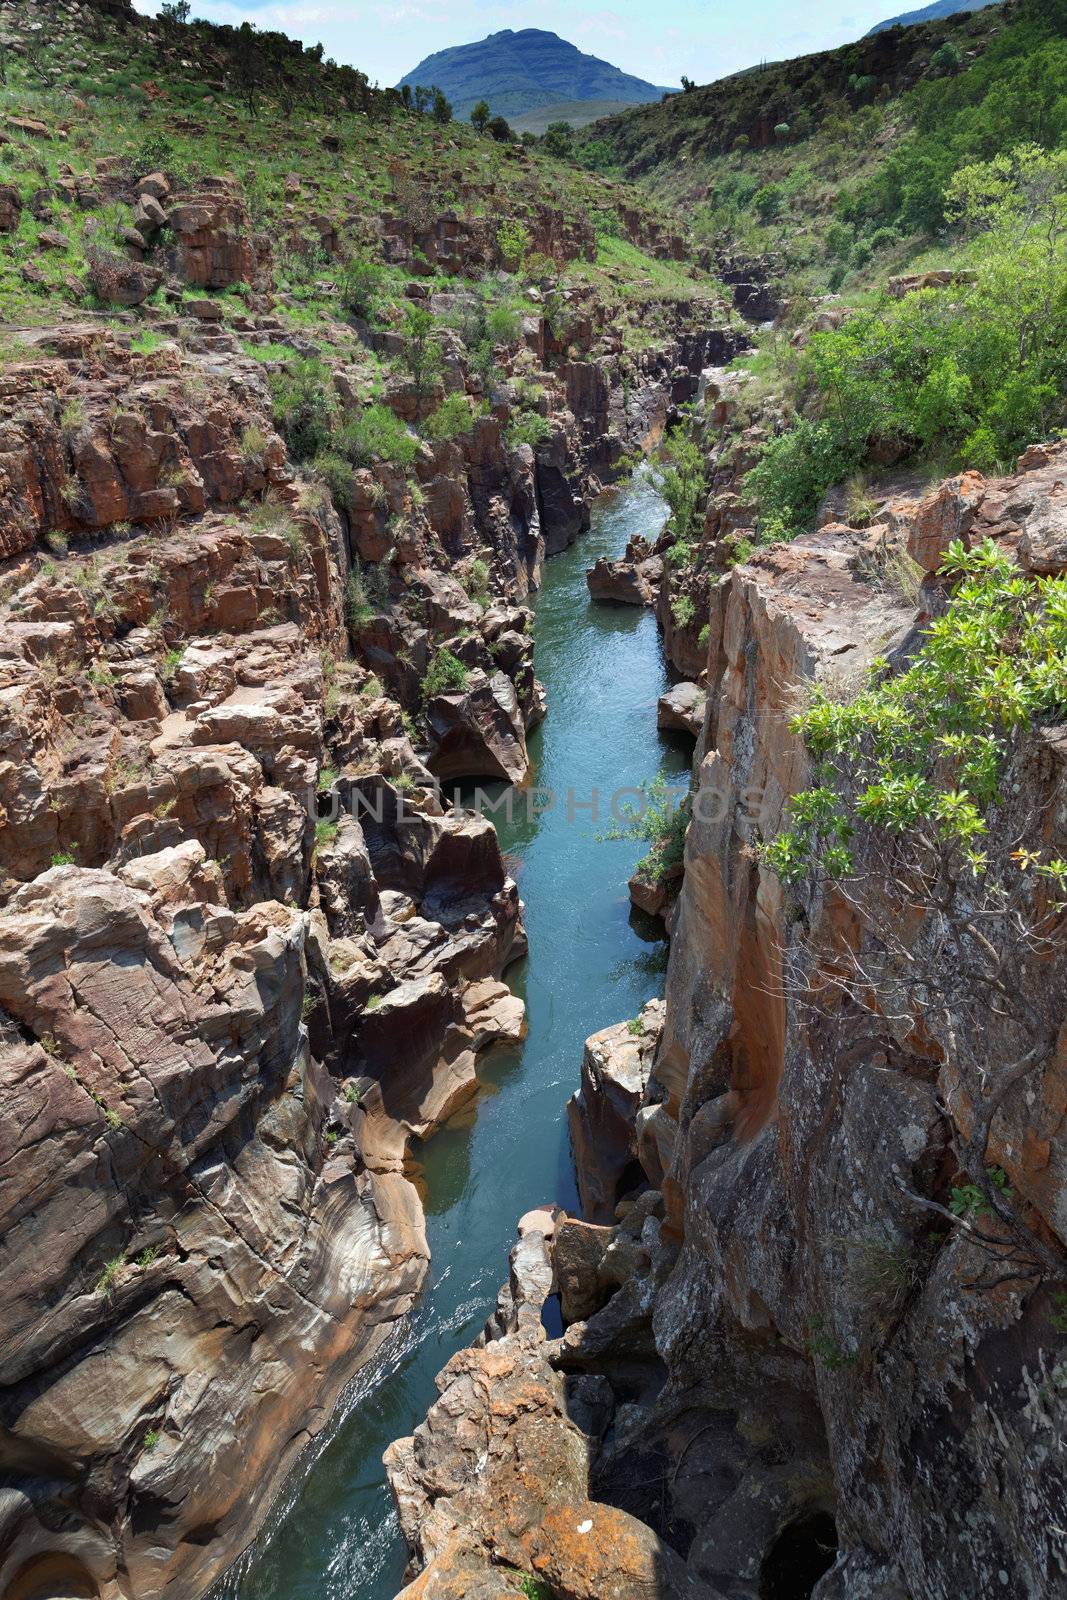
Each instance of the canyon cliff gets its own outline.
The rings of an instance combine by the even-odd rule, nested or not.
[[[671,951],[664,1003],[589,1040],[570,1123],[585,1221],[546,1208],[523,1219],[501,1305],[479,1346],[452,1359],[426,1421],[386,1459],[418,1576],[406,1594],[646,1595],[894,1600],[1000,1592],[1046,1598],[1062,1586],[1061,1362],[1063,945],[1056,934],[1019,950],[1011,917],[987,916],[990,971],[1012,974],[1013,1003],[992,1004],[934,906],[909,905],[880,856],[856,867],[882,877],[863,907],[819,878],[785,888],[760,851],[788,823],[788,801],[810,783],[811,759],[793,719],[815,684],[847,700],[886,659],[901,671],[949,599],[938,569],[952,539],[1000,544],[1027,574],[1061,573],[1067,459],[1061,446],[1030,449],[1007,480],[965,474],[922,496],[888,496],[863,529],[828,521],[820,532],[751,554],[708,587],[705,686],[682,880],[670,916]],[[1006,862],[1025,826],[1030,846],[1062,854],[1067,800],[1062,727],[1052,721],[1017,740],[988,849]],[[919,1004],[879,1005],[872,975],[893,949],[919,968]],[[964,1185],[975,1150],[1011,1204],[996,1208]],[[974,1006],[983,1068],[976,1077],[943,1017],[964,1031]],[[565,1332],[551,1338],[541,1308],[558,1295]]]

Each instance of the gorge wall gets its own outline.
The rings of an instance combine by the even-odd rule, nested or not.
[[[1018,987],[1017,1006],[986,1005],[935,915],[895,899],[891,873],[865,924],[846,897],[822,885],[785,890],[758,852],[785,825],[788,799],[809,783],[810,758],[790,723],[813,681],[847,697],[865,681],[875,657],[905,663],[948,596],[935,572],[951,539],[998,541],[1029,574],[1061,572],[1067,460],[1062,447],[1033,448],[1003,481],[965,474],[922,496],[884,493],[864,528],[826,519],[821,532],[755,552],[707,583],[704,715],[697,745],[684,874],[670,913],[671,951],[665,1001],[589,1040],[570,1124],[586,1221],[547,1208],[523,1218],[500,1306],[481,1343],[448,1363],[426,1421],[386,1457],[416,1575],[404,1595],[689,1596],[942,1600],[965,1593],[1049,1597],[1064,1584],[1062,1420],[1063,941],[1054,937],[1011,966],[1008,924],[990,920],[990,938]],[[1067,807],[1062,728],[1048,724],[1018,741],[989,845],[1004,860],[1026,827],[1028,845],[1062,854]],[[873,968],[893,940],[920,969],[922,991],[979,1008],[983,1074],[963,1071],[957,1043],[934,1022],[938,1007],[880,1007],[840,977]],[[590,583],[632,603],[652,603],[661,576],[646,546]],[[956,1202],[982,1119],[991,1130],[977,1148],[1012,1202],[1005,1210]],[[547,1334],[541,1308],[559,1295],[564,1334]],[[1025,1063],[997,1086],[999,1063]]]
[[[741,342],[720,302],[667,307],[679,331],[631,367],[595,298],[577,308],[568,344],[554,350],[544,317],[528,317],[499,351],[504,387],[459,436],[420,442],[413,465],[350,466],[335,494],[296,464],[277,428],[269,378],[298,357],[261,287],[259,309],[229,328],[211,299],[156,309],[147,322],[82,316],[26,330],[0,381],[0,535],[3,569],[0,961],[3,1335],[0,1339],[0,1590],[7,1599],[201,1593],[242,1548],[345,1384],[411,1306],[428,1266],[422,1213],[406,1150],[477,1091],[476,1056],[490,1042],[522,1038],[524,1009],[499,979],[524,946],[521,905],[490,822],[450,813],[439,784],[460,777],[527,779],[526,732],[544,713],[524,603],[550,553],[587,525],[589,501],[622,453],[655,435],[708,358]],[[174,260],[197,288],[205,260],[242,272],[243,201],[231,184],[224,207],[197,203],[195,250]],[[403,425],[480,382],[442,322],[443,375],[423,397],[397,376],[384,399]],[[326,342],[324,374],[351,417],[367,405],[360,359]],[[535,446],[508,441],[518,384],[541,378],[542,435]],[[430,663],[447,649],[462,678],[424,690]],[[183,221],[194,202],[152,185]]]

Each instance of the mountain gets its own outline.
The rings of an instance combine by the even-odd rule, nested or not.
[[[934,0],[930,5],[883,20],[868,32],[868,36],[899,25],[907,26],[918,23],[934,21],[964,12],[971,12],[983,9],[995,0]]]
[[[529,111],[561,102],[610,101],[631,105],[659,100],[669,90],[628,74],[599,58],[582,53],[572,44],[549,31],[531,28],[517,31],[504,30],[473,43],[450,48],[428,56],[400,80],[399,86],[438,85],[452,103],[456,117],[465,118],[476,103],[485,98],[494,113],[514,119]]]

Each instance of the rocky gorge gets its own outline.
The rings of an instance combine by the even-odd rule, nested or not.
[[[535,446],[509,443],[504,395],[460,436],[423,442],[412,465],[354,466],[334,497],[295,458],[278,426],[270,379],[307,350],[270,315],[270,249],[252,233],[241,185],[220,179],[183,194],[160,172],[123,189],[142,230],[157,211],[173,234],[172,303],[154,312],[68,317],[24,328],[2,378],[0,534],[4,554],[3,923],[3,1512],[0,1583],[4,1596],[200,1594],[240,1551],[345,1385],[411,1309],[426,1274],[429,1247],[408,1152],[476,1093],[478,1053],[524,1035],[523,1007],[500,979],[525,948],[521,900],[490,821],[454,812],[441,785],[462,778],[528,780],[527,734],[546,712],[533,669],[527,600],[547,554],[567,546],[588,522],[590,500],[623,451],[654,437],[707,358],[740,342],[722,303],[668,309],[681,331],[626,378],[593,300],[554,352],[545,316],[525,318],[500,354],[525,384],[541,373],[545,423]],[[442,375],[423,396],[395,379],[386,401],[403,427],[478,384],[458,339],[444,337]],[[366,377],[358,344],[326,355],[337,405],[358,417]],[[238,280],[265,298],[233,326],[206,294]],[[458,664],[454,681],[422,688],[441,653]],[[115,295],[140,268],[134,243]]]
[[[670,953],[665,1000],[589,1039],[569,1117],[582,1213],[547,1205],[522,1217],[499,1307],[479,1341],[444,1367],[427,1419],[386,1458],[417,1577],[403,1593],[583,1596],[952,1596],[967,1592],[1051,1596],[1062,1583],[1058,1260],[1058,1066],[1063,1024],[1062,942],[1054,935],[1019,956],[1006,921],[991,919],[989,960],[1023,991],[1018,1005],[980,1009],[979,1049],[1022,1064],[999,1086],[974,1073],[957,1041],[933,1031],[934,996],[948,997],[962,1031],[967,983],[934,908],[907,924],[889,874],[862,905],[831,889],[788,890],[761,862],[758,845],[781,829],[789,798],[805,788],[812,760],[790,722],[812,681],[854,694],[878,657],[906,661],[947,599],[938,571],[951,539],[1003,544],[1025,573],[1055,572],[1067,459],[1058,447],[1030,450],[1009,479],[955,478],[923,497],[888,496],[862,529],[827,520],[820,533],[753,554],[711,584],[704,627],[707,652],[683,875],[669,909]],[[1055,851],[1063,846],[1062,730],[1053,723],[1019,742],[997,847],[1006,853],[1025,815]],[[870,1002],[871,973],[895,937],[922,965],[922,1001],[894,1013]],[[1017,1207],[971,1209],[948,1197],[953,1176],[974,1149]],[[638,540],[608,589],[615,602],[655,604],[639,587],[657,558]],[[605,592],[603,561],[589,572],[592,594]],[[541,1311],[558,1295],[563,1333]]]
[[[1064,1586],[1062,1080],[1067,803],[1063,766],[1067,448],[1049,424],[1010,460],[973,430],[984,469],[932,470],[907,438],[871,433],[869,476],[823,475],[807,516],[770,517],[756,468],[826,426],[803,351],[861,321],[863,309],[796,289],[776,253],[697,244],[681,217],[623,179],[451,124],[282,35],[137,14],[125,0],[47,0],[36,17],[0,2],[0,723],[0,1597],[4,1600],[386,1600],[395,1593],[432,1600],[939,1600],[980,1593],[1043,1600]],[[948,321],[981,275],[969,269],[894,274],[888,299]],[[933,752],[921,777],[871,765],[910,738]]]

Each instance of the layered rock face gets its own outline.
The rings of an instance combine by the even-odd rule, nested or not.
[[[5,1284],[0,1402],[3,1473],[0,1587],[7,1596],[197,1594],[240,1549],[349,1376],[409,1308],[428,1264],[420,1205],[406,1171],[407,1140],[430,1132],[476,1089],[476,1055],[494,1040],[521,1038],[525,1018],[499,974],[524,948],[520,904],[490,823],[447,814],[368,653],[351,659],[342,618],[349,538],[323,491],[295,479],[256,366],[238,357],[203,363],[169,345],[144,358],[110,337],[72,327],[41,339],[39,356],[8,374],[20,407],[8,430],[8,524],[14,531],[0,659],[4,760],[0,774],[0,1072],[4,1080],[0,1246]],[[524,614],[502,604],[479,615],[477,645],[518,702],[539,713]],[[469,602],[453,579],[412,562],[433,637],[456,626]],[[18,564],[21,541],[37,539],[54,553]]]
[[[813,886],[787,894],[756,853],[786,822],[788,798],[809,783],[809,757],[789,721],[813,681],[847,696],[876,656],[905,661],[947,593],[933,574],[949,539],[997,538],[1031,572],[1063,571],[1063,448],[1030,450],[1010,480],[952,479],[923,500],[890,499],[870,530],[839,525],[754,555],[710,587],[706,695],[682,888],[673,914],[666,1005],[590,1039],[570,1122],[586,1222],[552,1217],[538,1280],[560,1296],[563,1338],[528,1331],[519,1369],[545,1385],[544,1415],[554,1418],[563,1392],[568,1419],[586,1438],[589,1508],[575,1517],[576,1483],[560,1470],[558,1491],[535,1472],[491,1496],[444,1445],[443,1419],[481,1441],[479,1460],[500,1461],[512,1438],[517,1351],[496,1363],[493,1343],[453,1360],[426,1424],[395,1449],[389,1465],[413,1552],[429,1566],[410,1592],[434,1593],[429,1574],[462,1568],[475,1594],[496,1557],[538,1573],[558,1600],[590,1593],[569,1562],[576,1532],[600,1527],[598,1505],[637,1519],[671,1554],[636,1582],[625,1556],[598,1569],[613,1532],[588,1560],[601,1594],[702,1593],[739,1600],[811,1594],[819,1600],[935,1600],[995,1590],[1035,1600],[1059,1592],[1067,1567],[1060,1533],[1067,1496],[1057,1441],[1062,1428],[1062,1319],[1056,1262],[1062,1258],[1062,1037],[1067,956],[1058,937],[1012,966],[1010,927],[989,919],[990,960],[1002,957],[1018,985],[1011,1005],[990,1005],[982,1028],[989,1073],[983,1105],[932,1005],[922,1015],[864,1002],[842,981],[898,939],[934,994],[967,989],[935,915],[873,891],[866,923],[842,896]],[[988,846],[1006,857],[1025,826],[1028,846],[1064,855],[1067,782],[1062,728],[1041,727],[1020,743],[1003,783],[1006,803]],[[966,1195],[965,1149],[983,1114],[993,1119],[983,1157],[1015,1209],[1012,1223]],[[1023,1061],[997,1093],[996,1066]]]

